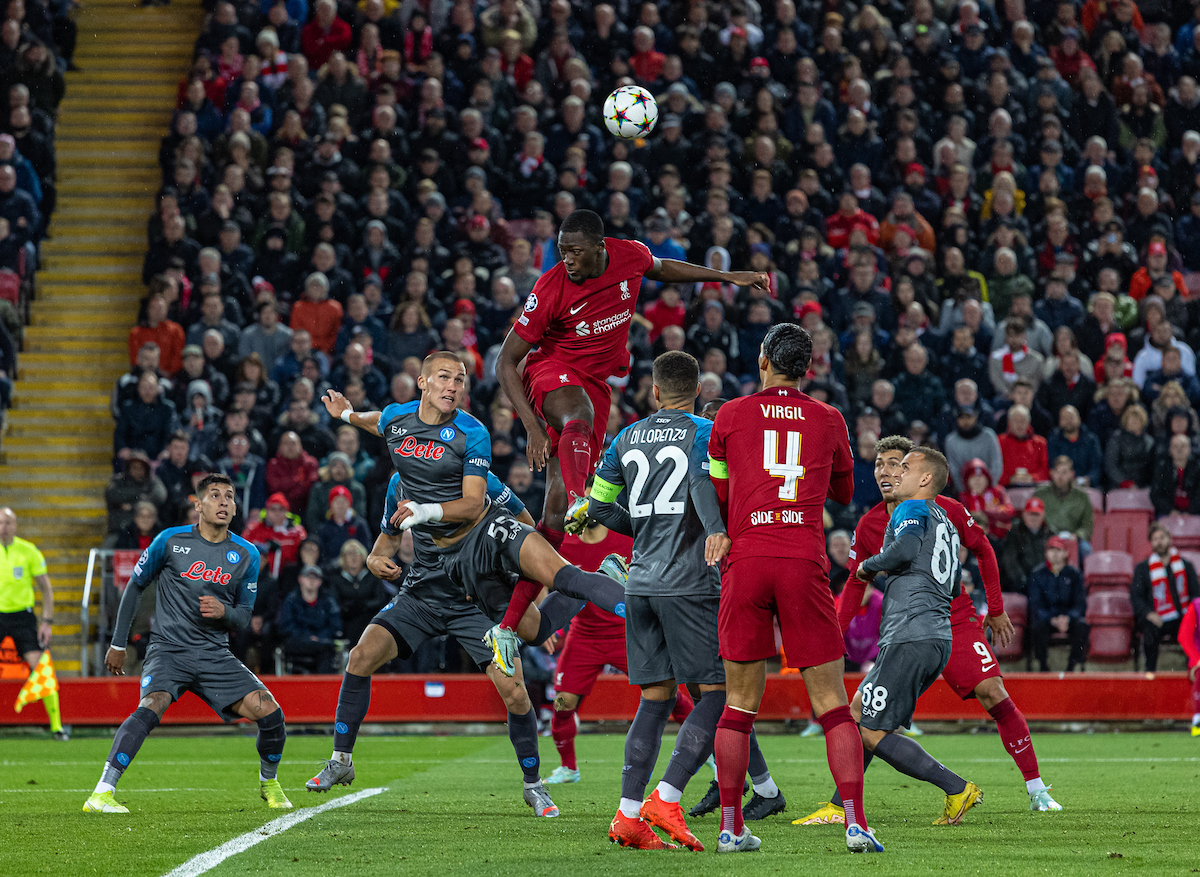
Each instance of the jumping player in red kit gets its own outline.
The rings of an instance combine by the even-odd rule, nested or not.
[[[951,497],[937,496],[936,501],[957,528],[964,545],[977,559],[987,598],[988,614],[982,626],[969,596],[962,592],[951,602],[952,651],[941,677],[963,701],[974,697],[996,721],[1003,743],[1025,778],[1032,812],[1050,812],[1062,810],[1041,778],[1028,724],[1004,687],[999,664],[984,634],[983,625],[990,629],[999,645],[1007,644],[1015,633],[1003,606],[996,556],[989,542],[962,505]],[[893,496],[904,456],[915,446],[904,436],[887,436],[876,443],[875,478],[884,499],[861,518],[854,535],[848,566],[850,576],[839,606],[839,619],[844,632],[861,603],[866,584],[854,576],[861,560],[878,554],[883,546],[885,528],[897,501]],[[844,817],[840,801],[835,794],[834,800],[793,824],[843,823]]]
[[[624,619],[588,603],[571,621],[570,628],[557,661],[552,735],[562,763],[544,781],[549,784],[575,783],[580,781],[574,743],[578,728],[577,707],[591,692],[596,680],[607,664],[628,674]],[[582,569],[594,571],[608,554],[615,553],[630,561],[634,540],[590,520],[581,535],[566,537],[561,549],[563,556]],[[672,719],[681,724],[693,708],[693,702],[686,688],[680,686]]]
[[[726,272],[674,260],[656,258],[641,242],[605,238],[602,218],[591,210],[576,210],[565,218],[557,236],[561,261],[538,279],[515,325],[502,346],[496,368],[499,382],[529,436],[526,454],[532,469],[549,471],[542,522],[537,528],[556,550],[562,543],[568,518],[577,533],[586,521],[585,482],[599,461],[612,402],[608,377],[624,377],[629,372],[628,334],[643,277],[663,283],[714,282],[766,288],[769,275],[749,271]],[[520,582],[500,628],[514,629],[538,590],[532,583]]]
[[[804,395],[797,387],[810,366],[813,340],[805,330],[791,323],[772,326],[763,341],[758,362],[763,391],[727,402],[717,413],[709,442],[710,469],[732,541],[722,582],[719,612],[719,644],[726,671],[727,702],[716,732],[715,751],[722,814],[718,853],[756,850],[761,843],[743,824],[741,797],[749,760],[749,739],[765,687],[765,660],[778,652],[774,631],[776,618],[790,663],[800,668],[811,702],[825,733],[829,767],[845,802],[847,848],[852,852],[882,852],[883,848],[868,827],[862,804],[863,749],[844,686],[844,644],[829,583],[822,515],[826,497],[847,505],[853,494],[853,458],[844,419],[835,408]]]

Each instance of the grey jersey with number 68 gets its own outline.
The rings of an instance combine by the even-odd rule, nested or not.
[[[720,516],[716,491],[709,478],[708,445],[712,422],[680,410],[664,409],[622,430],[612,442],[598,470],[592,490],[591,517],[635,539],[627,593],[640,596],[716,595],[719,588],[719,572],[704,561],[704,545],[707,535],[726,532]],[[627,493],[627,509],[614,504],[624,488]]]
[[[956,527],[935,500],[905,500],[897,506],[886,528],[881,552],[863,562],[860,568],[888,574],[879,639],[880,647],[893,643],[951,639],[950,604],[960,589],[959,533]]]

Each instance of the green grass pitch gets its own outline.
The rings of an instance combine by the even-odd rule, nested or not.
[[[826,798],[831,785],[821,739],[763,735],[760,744],[789,803],[787,813],[753,825],[763,841],[762,852],[718,859],[712,852],[639,852],[612,847],[605,836],[619,796],[623,739],[620,735],[582,735],[577,739],[583,782],[551,788],[563,815],[554,820],[534,819],[521,800],[518,770],[507,737],[363,737],[357,746],[355,791],[381,785],[385,792],[315,816],[218,864],[208,874],[367,875],[547,875],[844,874],[953,874],[1024,875],[1189,874],[1200,870],[1200,741],[1181,733],[1034,735],[1042,770],[1066,809],[1061,815],[1030,814],[1021,778],[995,734],[928,735],[921,741],[934,756],[982,786],[986,798],[961,827],[933,827],[942,794],[876,763],[867,774],[866,803],[870,823],[888,848],[883,855],[850,857],[837,827],[800,827],[789,824]],[[110,740],[81,736],[65,744],[17,737],[0,739],[0,874],[13,877],[159,875],[277,817],[258,798],[253,736],[150,737],[116,794],[133,811],[127,816],[84,814],[79,809],[96,781]],[[298,810],[332,800],[303,790],[303,783],[330,752],[331,737],[297,735],[289,739],[279,777]],[[697,835],[714,848],[718,821],[712,816],[691,821]],[[712,774],[705,767],[684,796],[688,806],[704,791]],[[542,740],[544,774],[558,763],[552,743]],[[664,767],[671,748],[668,735],[658,766]]]

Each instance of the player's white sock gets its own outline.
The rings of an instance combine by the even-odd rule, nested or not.
[[[536,782],[532,782],[524,781],[524,789],[529,790],[537,787],[542,784],[542,780],[539,778]]]
[[[108,792],[115,792],[115,785],[100,780],[97,784],[94,790],[94,794],[102,794]]]
[[[753,791],[764,798],[771,798],[775,797],[779,794],[779,790],[773,778],[768,775],[764,782],[753,782]]]
[[[352,752],[345,752],[334,750],[331,761],[332,760],[336,761],[342,764],[348,765],[352,764]]]
[[[676,803],[680,802],[682,795],[682,791],[676,787],[662,780],[658,785],[656,789],[661,800],[667,803]]]
[[[1031,795],[1047,788],[1040,776],[1034,779],[1026,781],[1027,793]]]
[[[635,819],[640,817],[641,801],[622,797],[620,801],[619,808],[622,814],[628,818]]]
[[[265,776],[260,770],[259,778],[261,782],[266,782],[278,778],[275,776],[269,777]]]

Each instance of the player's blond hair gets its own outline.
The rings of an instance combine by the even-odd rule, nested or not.
[[[431,352],[423,361],[422,366],[422,374],[426,377],[432,373],[435,363],[440,360],[451,361],[457,365],[462,366],[465,370],[465,365],[456,353],[444,350]]]
[[[920,454],[924,458],[926,470],[932,475],[935,494],[939,494],[945,489],[949,476],[949,466],[947,458],[937,449],[926,446],[918,446],[911,449],[910,453]]]

